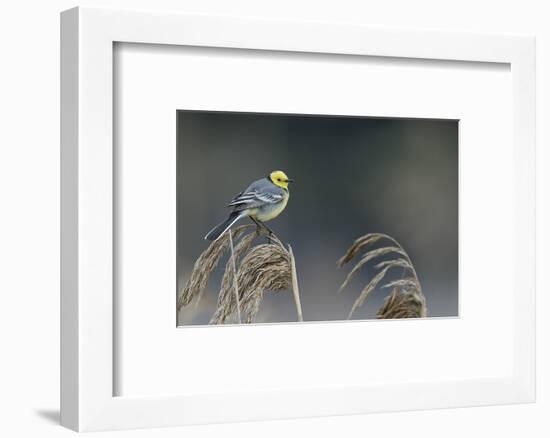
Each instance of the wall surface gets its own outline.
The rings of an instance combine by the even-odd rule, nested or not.
[[[2,209],[0,221],[0,290],[2,294],[0,384],[1,435],[10,437],[27,436],[55,437],[73,435],[58,425],[59,402],[59,106],[59,12],[78,4],[64,0],[39,1],[22,0],[3,3],[0,18],[0,45],[4,61],[0,70],[0,197]],[[225,0],[91,0],[82,2],[81,6],[168,10],[191,13],[323,20],[383,26],[507,33],[537,34],[538,246],[538,400],[537,404],[316,419],[123,432],[102,434],[101,437],[118,436],[166,437],[171,436],[211,437],[224,436],[256,437],[305,436],[378,436],[462,437],[467,436],[550,437],[550,426],[546,418],[550,410],[550,344],[549,340],[550,324],[545,311],[550,304],[545,276],[550,259],[550,234],[546,225],[550,222],[550,152],[548,148],[550,129],[546,122],[550,117],[550,14],[545,0],[464,0],[460,2],[435,0],[337,1],[279,0],[275,1]]]

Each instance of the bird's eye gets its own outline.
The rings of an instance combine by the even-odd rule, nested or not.
[[[281,178],[278,178],[278,181],[281,182]]]

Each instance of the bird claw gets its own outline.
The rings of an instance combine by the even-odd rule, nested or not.
[[[268,244],[278,244],[278,242],[272,237],[273,235],[273,233],[269,233],[266,237]]]

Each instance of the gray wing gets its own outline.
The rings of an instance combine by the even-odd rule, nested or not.
[[[253,183],[246,189],[234,198],[228,205],[228,207],[234,207],[234,211],[241,211],[251,208],[255,208],[271,204],[276,204],[280,202],[284,199],[284,190],[281,188],[276,186],[266,179],[261,179]]]

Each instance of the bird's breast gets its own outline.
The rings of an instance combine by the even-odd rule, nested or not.
[[[288,202],[289,196],[288,193],[279,203],[275,204],[266,205],[259,208],[254,216],[257,219],[263,222],[265,222],[275,218],[284,210]]]

